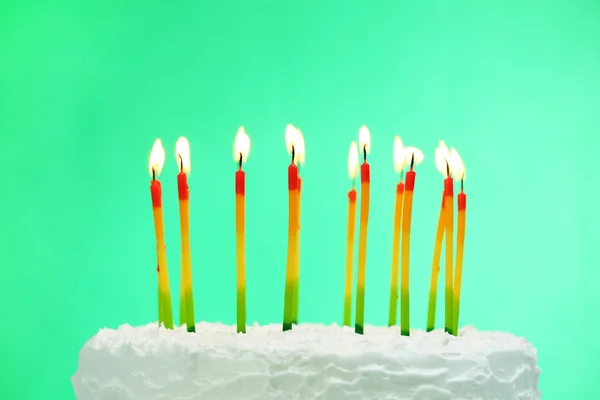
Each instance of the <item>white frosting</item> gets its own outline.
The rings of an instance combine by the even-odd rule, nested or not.
[[[191,399],[229,400],[240,399],[368,399],[373,400],[412,399],[438,399],[535,400],[540,398],[536,349],[523,338],[500,332],[481,332],[472,327],[461,328],[458,337],[451,337],[440,330],[428,333],[412,329],[410,338],[400,336],[399,328],[365,327],[365,335],[358,335],[350,328],[333,325],[302,324],[287,332],[282,332],[280,325],[256,326],[249,327],[246,334],[236,334],[234,326],[206,323],[198,323],[195,335],[180,328],[170,331],[153,324],[140,327],[122,326],[117,329],[102,329],[84,345],[79,356],[79,369],[72,378],[77,400],[98,399],[114,400]]]

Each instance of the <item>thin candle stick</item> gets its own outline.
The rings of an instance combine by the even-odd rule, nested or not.
[[[184,304],[183,310],[184,317],[180,324],[186,323],[187,332],[195,332],[195,323],[192,276],[190,236],[189,215],[189,190],[187,182],[187,176],[184,170],[184,165],[183,156],[179,153],[180,169],[178,176],[178,188],[180,215],[181,249],[181,277],[182,287],[181,300]],[[181,139],[183,144],[187,147],[187,140]],[[180,306],[180,312],[182,311]]]
[[[432,268],[428,312],[427,321],[427,332],[433,331],[435,326],[437,294],[440,266],[441,252],[444,235],[445,225],[444,207],[445,197],[443,192],[437,228],[432,265]]]
[[[444,182],[445,186],[445,197],[444,212],[445,220],[446,256],[445,261],[446,269],[445,284],[446,282],[445,293],[446,306],[445,313],[445,332],[453,334],[454,317],[453,306],[454,299],[453,292],[453,229],[454,225],[453,216],[454,212],[453,207],[453,180],[450,174],[450,168],[448,163],[447,168],[447,177]]]
[[[392,326],[396,325],[397,308],[398,300],[398,275],[399,253],[401,232],[402,212],[404,192],[404,183],[401,181],[397,186],[396,191],[393,232],[392,245],[392,254],[391,277],[390,294],[389,313],[388,326]]]
[[[459,323],[460,299],[462,278],[462,273],[464,254],[464,245],[466,225],[466,195],[463,190],[463,183],[461,179],[461,191],[457,197],[458,207],[457,245],[455,278],[454,287],[454,331],[456,335],[458,333]]]
[[[358,334],[364,334],[364,305],[365,297],[366,263],[367,236],[370,199],[370,167],[366,160],[367,152],[365,145],[363,148],[364,161],[361,167],[361,195],[359,237],[358,258],[358,272],[357,293],[356,308],[355,331]]]
[[[410,170],[406,175],[406,180],[403,209],[402,224],[402,247],[401,270],[401,335],[406,336],[410,336],[410,312],[409,279],[410,241],[410,237],[414,189],[416,174],[413,169],[414,163],[414,153],[411,158]]]
[[[298,193],[297,189],[298,181],[298,172],[297,167],[294,162],[295,151],[292,145],[292,162],[288,169],[289,212],[288,233],[288,250],[286,272],[285,292],[284,301],[283,331],[292,330],[292,318],[294,285],[296,278],[295,263],[297,255],[297,241],[296,237],[298,232]]]
[[[173,329],[173,323],[170,291],[169,286],[167,260],[166,257],[166,248],[164,238],[164,232],[161,183],[153,177],[151,188],[153,211],[157,247],[157,251],[159,290],[159,324],[163,324],[166,329]]]
[[[245,262],[245,174],[242,168],[243,157],[240,152],[239,169],[236,173],[235,179],[236,181],[236,242],[237,286],[237,333],[246,333],[246,295]]]
[[[346,263],[345,284],[344,314],[343,323],[346,326],[351,326],[351,312],[352,290],[352,283],[354,251],[355,222],[356,218],[356,191],[353,184],[352,189],[348,192],[349,204],[348,212],[347,233]]]
[[[298,229],[296,238],[297,242],[297,247],[295,265],[295,274],[296,278],[294,284],[293,297],[292,320],[292,324],[297,325],[298,323],[299,294],[300,268],[300,246],[301,214],[301,193],[302,179],[298,176],[297,196],[298,204],[297,218],[298,216]],[[299,167],[298,170],[299,173]]]

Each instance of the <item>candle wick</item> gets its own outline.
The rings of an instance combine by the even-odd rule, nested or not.
[[[156,180],[155,171],[154,167],[152,167],[152,179],[153,181]]]
[[[410,170],[412,171],[413,170],[414,162],[414,153],[413,151],[411,158]]]
[[[243,156],[243,155],[240,151],[239,156],[239,169],[242,170]]]
[[[464,177],[462,177],[461,180],[461,193],[463,192],[464,186]]]
[[[178,156],[180,160],[180,172],[183,172],[183,162],[182,157],[179,153]]]
[[[291,159],[292,164],[294,164],[295,156],[295,149],[294,145],[292,145],[292,149],[291,153],[292,157],[292,161]]]
[[[367,155],[366,146],[365,144],[363,147],[363,153],[364,161],[366,164],[367,159]]]
[[[449,178],[450,176],[450,171],[449,164],[447,160],[445,160],[446,162],[447,177]]]

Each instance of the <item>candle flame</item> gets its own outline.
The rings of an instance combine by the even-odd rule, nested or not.
[[[410,165],[413,160],[413,154],[414,156],[414,165],[419,165],[422,161],[424,157],[424,156],[423,152],[419,149],[415,147],[407,147],[404,149],[405,155],[405,159],[406,163]]]
[[[438,171],[445,177],[447,177],[447,163],[450,164],[450,154],[448,148],[442,139],[441,141],[440,139],[438,148],[436,148],[435,153],[435,164]]]
[[[295,155],[298,165],[304,165],[305,159],[305,144],[304,139],[302,133],[299,129],[296,129],[297,134],[296,137],[295,149],[296,157]]]
[[[348,158],[348,173],[351,179],[353,180],[356,178],[358,171],[359,158],[357,145],[355,141],[351,141]]]
[[[297,130],[292,124],[288,124],[286,127],[285,132],[285,138],[287,151],[291,156],[292,150],[293,147],[295,152],[296,150],[297,135]]]
[[[359,146],[361,154],[363,153],[366,148],[366,154],[370,154],[371,137],[369,130],[366,126],[367,125],[364,125],[360,127],[359,132]]]
[[[242,158],[242,162],[246,162],[249,155],[250,145],[250,140],[243,126],[239,127],[235,138],[234,145],[234,160],[239,163],[240,159],[240,153]]]
[[[151,176],[158,176],[161,172],[164,164],[165,158],[165,152],[161,141],[158,137],[154,143],[150,156],[149,161],[149,172]]]
[[[393,154],[394,166],[396,173],[401,173],[403,170],[406,162],[404,154],[404,147],[402,142],[399,136],[396,136],[394,140]]]
[[[176,156],[178,168],[181,172],[189,174],[191,170],[190,159],[190,148],[188,140],[184,137],[180,137],[176,143]]]
[[[453,148],[451,148],[450,153],[450,165],[453,176],[456,181],[466,180],[466,169],[462,160],[458,152]]]

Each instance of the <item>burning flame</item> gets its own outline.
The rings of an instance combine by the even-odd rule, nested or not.
[[[241,153],[242,163],[247,162],[249,154],[250,146],[250,140],[243,126],[239,127],[235,138],[234,145],[234,151],[233,153],[235,162],[240,162],[240,155]]]
[[[352,141],[350,145],[349,153],[348,158],[348,174],[353,181],[357,176],[359,160],[358,149],[356,142]]]
[[[447,163],[451,164],[450,153],[446,145],[443,140],[440,140],[438,148],[436,148],[435,153],[435,161],[436,167],[441,174],[445,177],[447,177]],[[450,164],[450,169],[452,166]]]
[[[305,159],[305,144],[304,139],[302,133],[299,129],[296,129],[296,136],[295,151],[296,155],[295,155],[297,162],[298,165],[304,165]]]
[[[417,148],[415,147],[406,147],[404,150],[406,163],[410,165],[412,161],[413,155],[414,153],[414,165],[419,165],[422,161],[424,157],[423,152]]]
[[[400,174],[403,170],[406,162],[404,154],[404,147],[402,142],[399,136],[396,136],[394,140],[393,154],[394,166],[396,173]]]
[[[293,146],[295,151],[296,150],[297,134],[297,130],[292,124],[288,124],[286,127],[285,132],[285,136],[287,152],[291,155]]]
[[[176,143],[176,156],[178,168],[184,173],[189,174],[191,169],[190,162],[190,148],[188,140],[184,137],[180,137]]]
[[[362,155],[363,152],[365,148],[366,150],[366,154],[370,154],[370,149],[371,141],[369,129],[364,125],[360,127],[359,132],[359,148]]]
[[[457,149],[451,148],[450,152],[449,161],[453,176],[456,181],[466,180],[466,169],[462,160],[462,159],[456,150]]]
[[[154,144],[150,155],[149,162],[149,172],[152,177],[155,174],[157,177],[161,172],[164,164],[165,158],[165,152],[161,140],[157,138]]]

